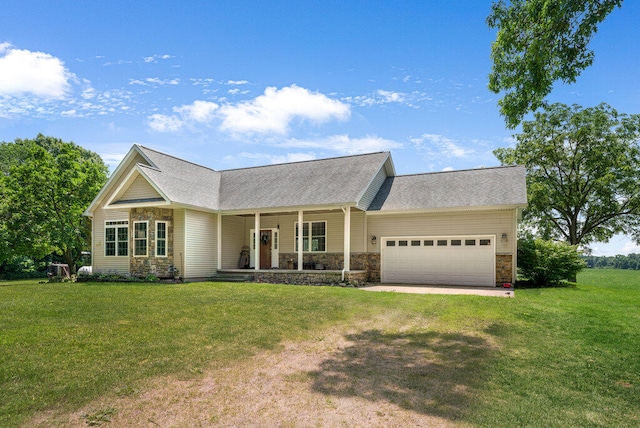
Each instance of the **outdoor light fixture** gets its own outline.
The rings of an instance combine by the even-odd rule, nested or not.
[[[371,243],[372,245],[376,245],[377,239],[375,235],[374,234],[371,238]]]
[[[501,239],[502,237],[502,242],[507,242],[507,233],[502,233]]]

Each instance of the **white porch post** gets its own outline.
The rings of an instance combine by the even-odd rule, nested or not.
[[[298,240],[297,244],[298,260],[298,272],[303,270],[303,213],[301,209],[298,213]]]
[[[344,214],[344,262],[343,267],[344,271],[350,271],[350,207],[343,208]]]
[[[222,268],[222,221],[221,217],[222,217],[221,213],[218,213],[217,216],[217,270],[221,270]]]
[[[254,253],[254,263],[255,267],[254,268],[256,271],[260,269],[260,213],[256,211],[255,216],[255,226],[254,224],[255,231],[254,246],[255,244]]]

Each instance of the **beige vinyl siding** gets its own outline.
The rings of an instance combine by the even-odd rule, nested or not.
[[[352,208],[351,211],[351,232],[350,234],[351,252],[366,252],[366,248],[363,240],[364,238],[364,226],[365,212]]]
[[[185,248],[184,267],[183,271],[186,278],[195,278],[211,276],[215,273],[217,264],[216,253],[217,244],[216,239],[216,215],[209,213],[192,210],[185,210]]]
[[[161,197],[158,193],[149,183],[144,177],[138,174],[138,175],[127,189],[118,198],[118,200],[130,200],[141,199],[156,198]]]
[[[174,209],[173,222],[173,253],[174,267],[178,269],[178,276],[184,276],[184,265],[185,243],[185,209]]]
[[[516,235],[514,217],[514,210],[495,210],[493,211],[476,211],[416,214],[370,215],[367,219],[368,234],[378,237],[376,247],[370,246],[370,251],[379,252],[380,248],[381,237],[416,236],[483,235],[496,235],[496,254],[513,254],[514,240]],[[507,242],[503,242],[501,238],[503,233],[507,233]]]
[[[236,269],[237,267],[240,254],[243,245],[250,245],[245,238],[246,223],[253,223],[253,217],[231,216],[222,216],[222,269]]]
[[[129,221],[129,210],[109,210],[99,209],[95,211],[93,219],[93,230],[92,261],[93,271],[97,273],[118,272],[116,273],[125,274],[129,273],[129,256],[105,256],[105,221],[118,221],[125,220]],[[131,253],[131,247],[128,252]],[[132,229],[129,229],[130,234]],[[128,225],[131,228],[131,224]]]
[[[386,170],[385,166],[383,165],[376,175],[374,179],[363,195],[361,199],[358,203],[358,208],[365,210],[367,209],[375,197],[387,177]]]

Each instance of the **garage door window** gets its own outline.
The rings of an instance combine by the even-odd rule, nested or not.
[[[454,246],[461,246],[461,240],[451,240],[451,245]]]
[[[434,245],[434,241],[432,240],[424,240],[424,246],[432,246]]]
[[[490,246],[491,244],[491,240],[489,239],[480,239],[480,245],[483,246]]]
[[[420,246],[420,240],[412,240],[411,242],[411,246]]]
[[[466,240],[465,241],[465,246],[475,246],[476,244],[476,240],[474,239],[468,239]]]
[[[408,246],[408,241],[406,240],[400,240],[399,242],[398,240],[398,245],[402,247],[404,247]]]
[[[387,241],[386,245],[389,247],[394,247],[396,244],[396,242],[394,241]]]
[[[447,240],[438,240],[437,243],[438,246],[447,246]]]

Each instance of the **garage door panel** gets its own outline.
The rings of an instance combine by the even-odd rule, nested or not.
[[[422,236],[395,238],[382,238],[381,271],[382,282],[394,282],[424,284],[468,285],[491,286],[495,285],[495,236],[450,236],[446,237]],[[393,241],[393,245],[388,245],[387,241]],[[406,246],[399,244],[407,242]]]

